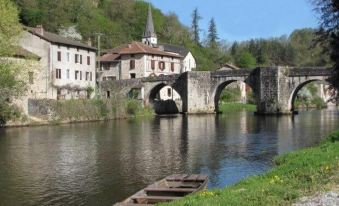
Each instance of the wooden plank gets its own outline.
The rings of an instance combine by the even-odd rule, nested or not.
[[[172,175],[166,178],[167,181],[182,181],[185,177],[189,176],[186,174],[174,174],[176,175]]]
[[[197,179],[199,181],[205,181],[208,177],[209,176],[205,175],[200,174]]]
[[[191,175],[187,177],[182,181],[197,181],[197,178],[200,176],[198,175]]]
[[[146,188],[145,191],[148,192],[170,192],[185,193],[191,193],[195,191],[197,189],[185,188]]]
[[[131,197],[131,199],[139,201],[138,200],[158,201],[171,201],[180,199],[183,197],[179,197],[163,196],[135,196]]]

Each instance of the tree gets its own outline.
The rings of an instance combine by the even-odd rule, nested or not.
[[[339,88],[339,20],[338,22],[339,16],[339,1],[337,0],[313,0],[314,6],[315,4],[316,9],[320,14],[321,22],[319,32],[322,38],[321,37],[322,42],[326,42],[328,41],[330,46],[329,47],[331,58],[334,62],[335,65],[334,65],[337,73],[334,81],[337,87]]]
[[[8,0],[0,0],[0,52],[0,56],[8,55],[12,50],[12,46],[15,42],[16,41],[18,36],[21,32],[21,27],[19,23],[18,22],[18,12],[12,1]]]
[[[193,11],[192,16],[192,30],[193,40],[195,43],[195,44],[199,45],[200,43],[200,33],[199,22],[202,18],[199,13],[197,8]]]
[[[253,56],[253,55],[248,52],[244,52],[240,57],[237,62],[237,66],[239,66],[241,68],[252,68],[256,66],[256,60]]]
[[[5,59],[7,58],[0,58],[0,127],[4,125],[8,119],[9,119],[14,115],[18,114],[11,103],[12,98],[18,97],[20,95],[25,91],[25,83],[20,76],[22,73],[22,69]],[[16,42],[17,38],[21,31],[21,27],[18,20],[18,12],[12,1],[8,0],[0,0],[0,57],[11,56],[14,51],[14,46]]]
[[[213,17],[210,21],[208,31],[208,42],[210,47],[215,48],[217,47],[217,40],[219,39],[218,37],[217,30],[214,18]]]

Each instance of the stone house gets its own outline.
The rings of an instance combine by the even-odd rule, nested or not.
[[[166,75],[178,74],[189,71],[196,68],[196,62],[190,51],[183,47],[175,45],[165,44],[158,44],[158,41],[153,22],[151,7],[149,5],[146,27],[140,43],[135,41],[110,50],[99,58],[100,63],[100,67],[97,78],[97,82],[112,80],[118,80],[148,77]],[[179,94],[170,87],[166,85],[160,92],[159,100],[179,100],[180,98]]]
[[[60,36],[56,34],[45,31],[42,26],[37,26],[36,28],[24,27],[24,33],[19,41],[19,45],[26,50],[40,57],[40,63],[41,69],[31,74],[32,78],[34,82],[31,89],[32,97],[38,99],[70,99],[89,98],[95,95],[88,91],[95,89],[96,83],[96,48],[87,45],[77,41]]]

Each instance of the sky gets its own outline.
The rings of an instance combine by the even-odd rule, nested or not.
[[[214,17],[216,22],[219,38],[229,41],[239,41],[248,40],[252,38],[262,38],[279,37],[283,35],[288,35],[296,29],[305,28],[316,28],[318,24],[318,17],[314,11],[310,0],[149,0],[154,6],[160,9],[166,14],[170,12],[175,12],[178,16],[180,21],[186,26],[190,26],[192,21],[191,16],[193,10],[197,7],[200,14],[203,18],[200,22],[200,27],[203,31],[201,33],[201,39],[206,35],[210,19]]]

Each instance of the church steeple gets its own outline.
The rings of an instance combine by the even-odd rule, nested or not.
[[[152,14],[151,4],[149,2],[148,13],[147,22],[146,24],[145,31],[143,35],[142,42],[145,44],[152,45],[156,45],[157,43],[157,36],[154,27],[153,19]]]

